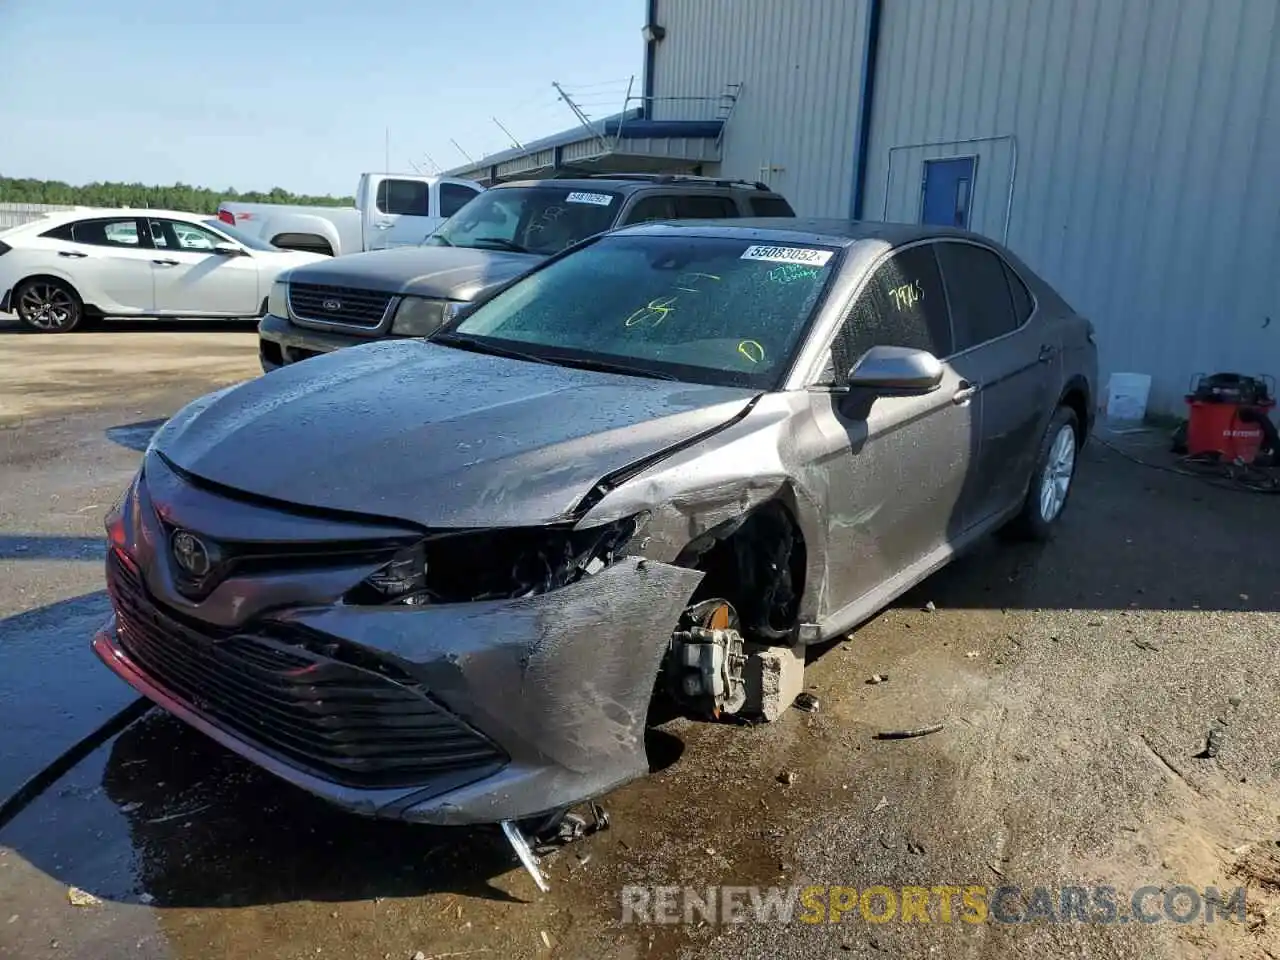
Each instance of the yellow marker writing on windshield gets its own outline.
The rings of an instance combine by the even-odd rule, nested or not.
[[[738,346],[738,352],[754,364],[763,363],[765,351],[761,344],[753,340],[742,340]]]
[[[677,296],[655,298],[644,307],[635,311],[625,322],[625,326],[630,327],[646,321],[650,321],[649,325],[654,326],[661,324],[668,314],[674,310],[674,305],[678,298]]]

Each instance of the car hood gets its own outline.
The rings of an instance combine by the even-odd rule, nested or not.
[[[410,521],[426,527],[449,528],[532,525],[566,518],[585,494],[605,476],[728,423],[740,416],[756,393],[747,389],[707,386],[581,370],[478,354],[416,340],[377,342],[331,353],[201,398],[183,409],[158,432],[152,448],[190,475],[248,494],[304,506]]]
[[[379,291],[387,293],[470,301],[486,290],[516,277],[532,268],[544,258],[540,256],[506,251],[437,246],[412,246],[343,256],[293,271],[289,277],[293,281]]]

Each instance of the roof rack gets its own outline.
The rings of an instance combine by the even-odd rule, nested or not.
[[[659,183],[678,183],[685,182],[704,183],[724,187],[743,187],[772,193],[772,188],[758,180],[754,182],[741,179],[718,178],[688,174],[636,173],[614,173],[595,171],[579,171],[568,168],[564,168],[553,175],[552,179],[599,179],[632,180]]]

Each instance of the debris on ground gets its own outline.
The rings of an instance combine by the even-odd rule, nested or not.
[[[151,893],[143,893],[139,895],[138,900],[142,905],[152,905],[156,899]]]
[[[132,813],[141,808],[142,803],[135,801],[122,805],[119,809],[121,813],[126,814]]]
[[[886,797],[882,796],[873,809],[872,813],[876,813],[886,808],[890,805]]]
[[[1003,878],[1005,875],[1004,871],[997,865],[995,861],[989,861],[988,864],[989,869],[999,877]]]
[[[922,855],[925,853],[925,849],[923,845],[914,841],[908,841],[907,845],[907,849],[909,853],[917,855]]]
[[[1224,745],[1225,739],[1225,731],[1219,728],[1215,727],[1209,730],[1207,734],[1204,749],[1199,753],[1194,756],[1198,759],[1211,759],[1217,757]]]
[[[807,692],[802,692],[795,697],[793,704],[794,707],[804,712],[815,713],[819,711],[820,707],[820,700],[815,696]]]
[[[101,905],[102,901],[95,896],[79,888],[73,886],[68,889],[68,900],[71,905],[80,907],[95,906]]]
[[[888,740],[908,739],[921,737],[935,733],[944,729],[944,724],[939,723],[924,727],[911,729],[880,731],[875,735],[875,739]]]
[[[870,685],[877,685],[888,681],[890,677],[886,674],[874,674],[865,682]]]
[[[543,943],[547,949],[551,949],[551,942],[550,938],[548,934],[545,930],[541,930],[541,938]]]
[[[1233,695],[1228,698],[1229,705],[1234,708],[1239,708],[1242,703],[1242,697],[1237,695]]]
[[[1132,642],[1140,649],[1153,652],[1159,652],[1160,648],[1158,645],[1147,640],[1138,638],[1133,638]]]
[[[798,778],[797,774],[793,771],[788,770],[778,774],[777,778],[778,782],[789,786],[794,784]]]
[[[975,650],[971,650],[966,652],[965,657],[971,659],[977,658],[979,655],[979,651]]]
[[[922,608],[924,612],[932,613],[936,611],[937,608],[935,603],[931,600],[926,603]]]

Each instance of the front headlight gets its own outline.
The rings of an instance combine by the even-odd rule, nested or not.
[[[439,330],[462,304],[457,302],[407,296],[401,300],[394,317],[391,332],[396,335],[415,337],[429,337]]]
[[[345,602],[356,605],[408,604],[415,605],[468,602],[536,596],[596,574],[626,555],[626,547],[649,519],[645,513],[584,530],[569,528],[511,528],[439,534],[403,551],[346,595]]]
[[[272,285],[268,299],[267,312],[272,315],[284,318],[289,318],[288,295],[288,284],[286,280],[277,279]]]

